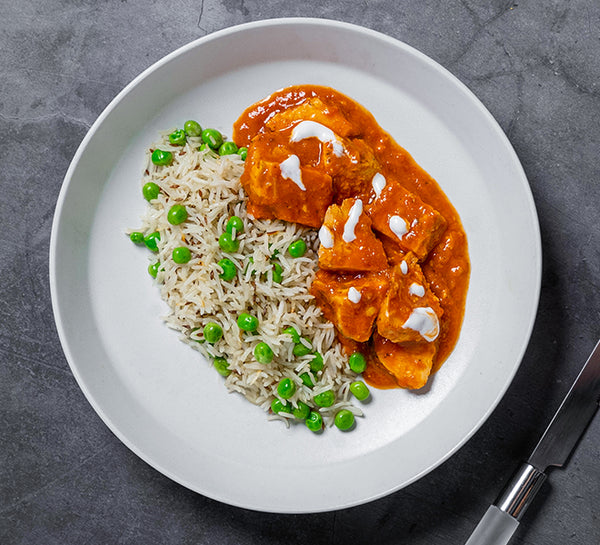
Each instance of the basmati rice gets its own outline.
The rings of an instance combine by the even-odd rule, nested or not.
[[[224,380],[229,391],[241,393],[251,402],[269,412],[280,380],[285,377],[292,379],[297,388],[290,401],[294,408],[300,400],[320,412],[326,425],[332,425],[337,412],[345,407],[360,417],[363,411],[351,404],[349,385],[358,377],[349,368],[332,324],[324,319],[308,291],[317,267],[318,236],[317,231],[282,221],[255,220],[246,213],[245,195],[240,183],[244,162],[238,155],[219,156],[210,150],[199,151],[200,138],[189,138],[185,146],[171,146],[166,133],[149,151],[142,183],[155,182],[161,189],[159,196],[150,202],[142,219],[141,231],[145,234],[158,231],[161,237],[152,260],[161,262],[155,282],[160,286],[160,294],[171,310],[164,319],[168,326],[180,332],[182,340],[200,352],[210,361],[217,357],[227,358],[231,374]],[[300,341],[323,356],[324,368],[315,375],[310,370],[311,354],[299,358],[293,355],[294,344],[290,335],[281,333],[290,325],[311,342]],[[226,222],[233,215],[240,217],[244,224],[243,233],[236,233],[240,248],[235,253],[225,254],[218,245],[218,238],[225,230]],[[235,322],[242,311],[258,317],[259,327],[255,336],[241,331]],[[203,341],[202,330],[207,322],[217,322],[223,328],[223,337],[213,345]],[[276,356],[269,365],[256,362],[252,349],[261,341],[269,345]],[[188,213],[188,220],[174,227],[167,220],[167,213],[173,204],[184,204]],[[219,278],[222,270],[217,263],[226,256],[237,266],[237,276],[230,283]],[[155,166],[149,157],[155,147],[173,152],[173,162],[168,166]],[[337,400],[331,408],[317,408],[312,400],[313,396],[331,388]],[[171,257],[174,248],[184,245],[192,251],[192,259],[184,265],[177,265]],[[307,243],[307,251],[303,257],[293,258],[287,253],[288,244],[300,238]],[[282,283],[273,282],[273,262],[278,262],[282,268]],[[316,386],[312,389],[304,385],[299,375],[307,371]],[[296,420],[292,415],[283,412],[269,417],[288,422]]]

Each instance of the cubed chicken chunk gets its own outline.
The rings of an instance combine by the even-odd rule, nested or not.
[[[443,216],[433,208],[425,203],[416,195],[408,191],[397,182],[391,179],[382,181],[377,192],[375,188],[377,184],[374,180],[373,193],[365,209],[372,221],[374,229],[385,235],[398,244],[401,249],[407,252],[413,252],[422,261],[426,258],[431,249],[437,244],[446,228],[447,224]]]
[[[439,319],[443,313],[439,300],[432,292],[414,254],[410,253],[403,260],[392,269],[389,289],[383,302],[377,321],[377,330],[384,337],[396,343],[411,342],[426,342],[430,343],[436,340],[440,331]]]
[[[300,158],[303,165],[311,166],[319,169],[332,177],[336,204],[340,204],[344,199],[368,194],[371,179],[378,169],[379,165],[370,146],[360,139],[353,139],[345,138],[336,131],[333,124],[322,123],[312,120],[302,119],[278,133],[287,140],[286,144],[290,150]]]
[[[326,156],[329,166],[329,172],[333,180],[335,196],[335,201],[338,205],[347,198],[368,195],[371,185],[371,180],[380,167],[373,153],[372,148],[359,138],[351,140],[343,140],[344,153],[340,158],[333,155]]]
[[[247,212],[256,218],[277,219],[298,223],[315,228],[320,227],[324,220],[326,211],[333,198],[333,189],[331,177],[311,167],[302,165],[299,158],[268,135],[259,135],[249,146],[245,169],[240,180],[249,198]]]
[[[327,210],[323,224],[319,232],[320,245],[319,254],[319,265],[322,269],[349,272],[381,271],[388,268],[388,264],[382,244],[375,236],[371,228],[371,221],[363,211],[361,199],[346,199],[341,206],[331,205]]]
[[[310,291],[326,318],[334,324],[339,332],[345,337],[361,343],[369,340],[383,299],[388,288],[388,276],[387,271],[355,275],[340,275],[319,269],[311,285]]]
[[[407,254],[395,241],[388,237],[380,233],[378,233],[377,237],[381,242],[385,252],[389,265],[393,267],[398,264],[405,259]]]
[[[424,342],[396,344],[375,332],[373,336],[373,348],[378,360],[395,378],[399,386],[403,388],[414,389],[422,388],[427,382],[431,372],[437,350],[437,342],[428,343]]]

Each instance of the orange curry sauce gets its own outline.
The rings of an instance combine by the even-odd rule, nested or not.
[[[336,208],[336,214],[348,213],[352,199],[361,198],[365,204],[369,232],[372,219],[377,245],[383,245],[390,267],[387,271],[371,273],[391,279],[395,273],[391,272],[407,255],[407,249],[397,246],[397,241],[388,229],[378,227],[376,215],[398,213],[388,209],[396,202],[384,189],[374,196],[371,181],[377,173],[409,195],[403,202],[411,201],[415,214],[426,219],[421,224],[428,230],[420,236],[432,242],[432,248],[419,246],[411,247],[409,257],[414,261],[428,292],[440,311],[439,332],[434,342],[412,342],[396,344],[380,335],[384,330],[379,322],[371,324],[375,332],[367,344],[338,335],[347,353],[359,350],[368,355],[368,364],[363,376],[368,383],[376,388],[421,387],[410,380],[404,381],[393,374],[379,361],[385,353],[392,358],[399,351],[405,359],[413,354],[418,366],[424,350],[430,354],[427,373],[436,371],[450,354],[460,333],[469,281],[470,267],[466,235],[457,212],[437,183],[378,124],[369,112],[353,100],[331,88],[307,85],[286,88],[249,107],[234,124],[233,140],[240,146],[248,146],[249,150],[242,183],[248,193],[252,177],[269,185],[270,197],[278,202],[276,206],[261,200],[261,195],[249,192],[248,212],[256,217],[282,219],[317,228],[324,224],[327,209]],[[330,129],[345,147],[343,156],[331,152],[332,144],[314,137],[295,142],[292,149],[302,166],[302,177],[307,189],[313,189],[309,199],[288,180],[283,180],[278,170],[280,162],[290,155],[290,135],[294,126],[304,120],[312,120]],[[270,184],[274,169],[279,177],[278,188]],[[366,273],[356,268],[353,278],[360,280]],[[345,282],[347,271],[342,270],[336,282]],[[377,197],[379,210],[370,208]],[[323,255],[320,249],[319,265],[323,269]],[[341,206],[345,198],[348,204]]]

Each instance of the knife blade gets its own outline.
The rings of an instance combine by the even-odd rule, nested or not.
[[[600,402],[600,340],[596,345],[528,460],[522,465],[493,505],[491,505],[465,545],[505,545],[509,542],[523,515],[546,479],[545,471],[551,466],[560,467],[564,465],[598,409]]]
[[[600,341],[599,341],[567,394],[548,427],[527,462],[541,471],[545,471],[550,466],[561,467],[565,464],[569,456],[597,410],[600,402]]]

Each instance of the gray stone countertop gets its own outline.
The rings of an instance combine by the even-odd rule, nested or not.
[[[536,2],[495,0],[356,1],[324,0],[291,1],[213,0],[169,2],[62,0],[1,2],[1,70],[0,125],[2,133],[0,283],[0,439],[0,544],[162,543],[413,544],[462,544],[521,460],[528,455],[600,334],[600,85],[600,4],[595,0],[540,0]],[[385,498],[354,508],[312,515],[265,514],[228,506],[184,489],[141,461],[110,432],[87,402],[66,363],[53,321],[48,278],[48,249],[55,204],[67,167],[87,130],[109,102],[133,77],[172,50],[207,33],[243,22],[283,16],[312,16],[342,20],[375,29],[412,45],[454,73],[483,101],[507,134],[525,168],[539,214],[543,246],[543,278],[539,310],[531,341],[515,380],[494,413],[469,442],[445,463],[412,485]],[[600,417],[596,417],[565,469],[554,471],[514,536],[515,545],[600,544]]]

